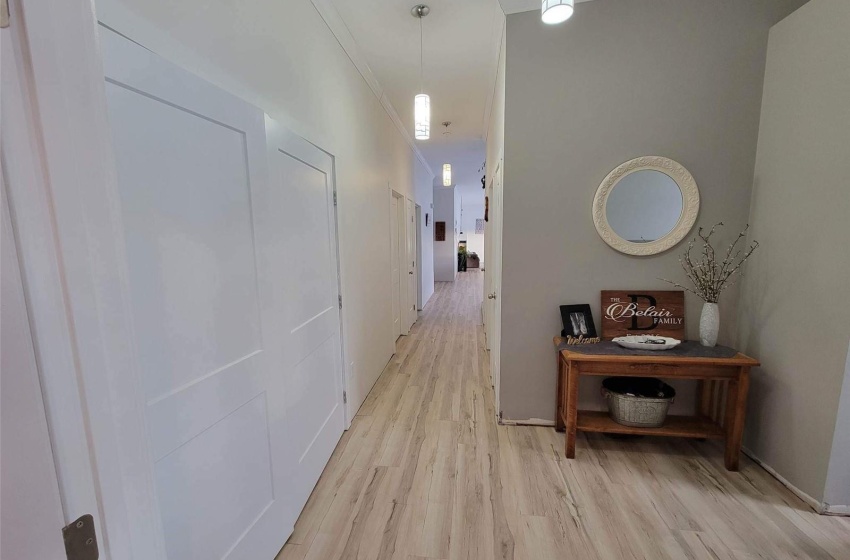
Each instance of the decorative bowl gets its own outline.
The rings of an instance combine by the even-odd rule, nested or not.
[[[629,335],[614,338],[611,340],[623,347],[631,349],[659,351],[664,350],[668,350],[681,344],[680,340],[669,337],[646,335]]]

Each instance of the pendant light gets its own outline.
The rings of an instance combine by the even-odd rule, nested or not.
[[[443,187],[450,187],[452,184],[452,167],[450,163],[445,163],[443,166]],[[448,128],[451,123],[450,121],[445,121],[441,123],[445,128],[443,135],[450,135]]]
[[[420,93],[415,96],[414,105],[414,135],[416,140],[427,140],[430,136],[430,97],[423,92],[423,41],[422,18],[426,16],[430,13],[430,9],[427,5],[422,4],[412,7],[411,14],[419,19],[420,27]]]
[[[547,24],[556,24],[564,22],[572,16],[574,11],[574,0],[542,0],[541,17],[543,22]]]

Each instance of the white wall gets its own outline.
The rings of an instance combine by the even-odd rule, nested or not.
[[[848,216],[850,212],[850,160],[847,156],[850,138],[850,3],[846,0],[812,0],[770,30],[750,219],[751,237],[762,244],[748,266],[742,285],[739,318],[739,347],[760,360],[763,366],[753,372],[744,445],[792,484],[815,499],[850,505],[850,420],[849,403],[842,402],[842,383],[847,398],[847,356],[850,337],[850,300],[846,296],[850,271]],[[844,482],[826,499],[827,473]],[[843,457],[844,463],[830,470],[830,456]],[[843,423],[837,422],[840,407],[844,409]]]
[[[349,400],[359,406],[395,349],[391,329],[390,286],[388,186],[414,199],[424,208],[431,207],[431,179],[310,0],[253,0],[249,2],[211,3],[204,0],[95,0],[99,20],[173,62],[256,105],[306,139],[334,155],[337,177],[339,226],[347,364],[349,375]],[[423,239],[423,254],[428,242]]]
[[[457,274],[457,239],[455,227],[456,205],[456,193],[454,187],[439,187],[433,188],[434,212],[434,222],[441,221],[446,222],[445,241],[434,241],[434,275],[435,281],[454,281]]]

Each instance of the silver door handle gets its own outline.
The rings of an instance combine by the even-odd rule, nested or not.
[[[487,295],[488,299],[496,299],[496,294],[495,292]]]

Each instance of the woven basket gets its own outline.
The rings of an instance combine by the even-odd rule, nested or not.
[[[607,401],[611,419],[622,425],[634,427],[659,427],[663,425],[670,405],[674,400],[675,392],[673,388],[659,380],[651,378],[636,378],[618,377],[605,379],[602,392]],[[645,396],[649,394],[655,394],[663,396]]]

